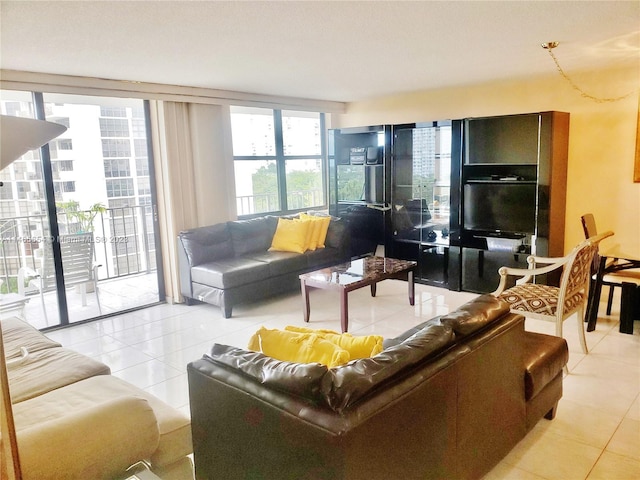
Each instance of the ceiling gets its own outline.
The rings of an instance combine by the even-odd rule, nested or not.
[[[301,1],[226,2],[218,1],[0,1],[0,65],[3,69],[210,88],[243,92],[347,102],[405,92],[554,73],[556,68],[541,42],[560,41],[554,52],[566,72],[640,65],[640,1],[403,1],[381,2]]]

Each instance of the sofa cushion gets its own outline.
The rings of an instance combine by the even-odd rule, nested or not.
[[[321,232],[321,222],[319,222],[320,218],[301,213],[300,218],[301,221],[311,221],[307,241],[307,246],[306,250],[314,251],[318,246],[318,242]]]
[[[525,398],[527,401],[534,397],[550,382],[558,375],[562,372],[563,367],[567,364],[569,356],[567,342],[563,338],[554,336],[531,332],[525,332],[524,343],[525,387]]]
[[[340,252],[337,248],[330,247],[319,248],[314,251],[308,251],[303,254],[306,259],[307,268],[308,267],[313,270],[329,265],[333,265],[346,260],[346,259],[340,256]]]
[[[244,258],[248,258],[267,264],[269,268],[269,275],[273,277],[294,272],[304,271],[307,267],[307,259],[305,256],[298,253],[275,251],[267,251],[263,252],[256,252],[245,255]]]
[[[268,251],[279,251],[299,253],[302,254],[307,250],[310,240],[309,232],[312,225],[311,221],[291,220],[280,218],[278,221],[277,227]]]
[[[61,344],[50,339],[44,335],[31,325],[17,317],[1,318],[2,326],[2,334],[4,342],[5,355],[8,360],[14,359],[20,357],[22,353],[21,349],[25,347],[28,352],[33,352],[62,346]]]
[[[339,219],[331,219],[328,228],[325,241],[324,243],[325,247],[330,247],[338,249],[344,248],[345,233],[347,226],[343,220]]]
[[[159,441],[153,454],[150,459],[152,467],[168,465],[193,452],[192,446],[190,421],[187,416],[151,394],[112,375],[102,375],[83,380],[46,394],[14,407],[14,412],[20,414],[16,418],[16,425],[28,422],[32,423],[38,419],[44,420],[48,418],[62,417],[70,412],[100,404],[106,399],[114,399],[122,397],[139,397],[145,399],[153,410],[157,423],[157,429],[159,433]],[[134,429],[131,434],[137,441],[137,433]],[[122,412],[122,418],[126,418],[126,412]],[[112,415],[109,420],[116,421]],[[31,419],[25,420],[29,415]]]
[[[284,328],[287,331],[302,333],[315,334],[335,344],[348,352],[351,360],[361,358],[369,358],[381,352],[383,348],[383,337],[378,335],[354,336],[349,333],[339,333],[335,331],[323,329],[311,329],[303,327],[293,326],[289,325]]]
[[[340,412],[356,402],[395,377],[401,372],[414,366],[443,350],[454,342],[454,334],[451,328],[447,326],[431,324],[419,331],[400,344],[390,347],[374,357],[355,360],[344,366],[329,370],[323,379],[322,387],[326,402],[334,411]]]
[[[444,325],[451,327],[457,336],[466,336],[484,327],[509,312],[509,305],[505,302],[489,294],[479,296],[463,305],[454,311],[440,317],[440,322]]]
[[[192,281],[198,283],[210,286],[216,288],[224,289],[247,284],[268,278],[270,277],[269,264],[259,261],[240,257],[242,258],[231,258],[224,260],[220,260],[196,266],[191,269]]]
[[[68,392],[63,388],[13,406],[20,452],[20,459],[23,478],[43,480],[76,479],[121,478],[126,469],[134,463],[150,457],[158,446],[159,434],[156,418],[150,405],[144,398],[129,395],[121,396],[107,395],[87,401],[82,392]]]
[[[251,252],[262,251],[266,251],[271,245],[277,223],[277,217],[272,217],[267,216],[246,220],[239,220],[227,222],[231,236],[233,248],[236,256],[241,256]]]
[[[210,361],[241,372],[266,387],[319,402],[323,399],[320,390],[321,380],[328,370],[327,366],[317,363],[294,363],[280,361],[258,352],[214,343],[210,355],[204,357]]]
[[[250,339],[248,349],[261,352],[278,360],[300,363],[320,363],[331,368],[346,364],[350,359],[349,353],[334,343],[315,334],[286,331],[261,327]]]
[[[20,402],[93,376],[106,376],[110,374],[109,366],[78,353],[64,348],[57,347],[30,353],[23,359],[8,365],[8,373],[13,404]]]
[[[228,227],[226,223],[218,224],[180,232],[180,237],[191,266],[195,266],[217,260],[232,257],[234,253],[231,241],[231,236]]]
[[[392,338],[385,338],[383,342],[383,346],[385,349],[399,344],[401,343],[416,333],[424,328],[429,325],[441,325],[440,316],[436,316],[409,329],[404,332],[400,335],[396,337]]]
[[[326,237],[331,219],[330,217],[312,215],[301,213],[299,217],[303,220],[308,220],[312,221],[313,230],[312,231],[312,240],[309,249],[314,250],[317,248],[325,248]]]

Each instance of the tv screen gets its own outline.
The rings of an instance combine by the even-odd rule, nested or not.
[[[535,233],[536,215],[536,185],[511,183],[506,184],[494,183],[471,183],[464,186],[463,216],[465,229],[470,230],[489,232],[520,233],[526,233],[531,234]]]

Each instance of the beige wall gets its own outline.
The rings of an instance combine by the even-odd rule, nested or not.
[[[617,234],[604,246],[618,243],[640,253],[640,183],[633,183],[633,171],[639,100],[640,68],[592,72],[581,72],[571,76],[575,83],[591,95],[602,97],[617,97],[632,92],[626,99],[610,103],[598,103],[584,98],[557,74],[547,77],[402,94],[349,104],[345,114],[332,116],[334,127],[403,123],[557,110],[571,113],[570,130],[565,245],[567,251],[584,238],[580,221],[581,215],[590,211],[595,215],[599,231],[612,230]]]

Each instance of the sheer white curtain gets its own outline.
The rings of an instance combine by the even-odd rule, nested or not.
[[[181,302],[176,245],[177,234],[182,230],[196,226],[198,217],[195,189],[194,166],[188,103],[165,101],[150,101],[151,124],[158,196],[158,209],[166,292],[168,301]]]
[[[177,234],[182,230],[222,222],[236,218],[235,198],[235,187],[229,106],[219,105],[162,101],[151,101],[151,123],[158,196],[158,209],[167,301],[183,302],[180,294],[176,244]]]

